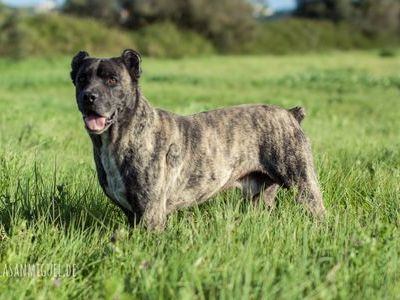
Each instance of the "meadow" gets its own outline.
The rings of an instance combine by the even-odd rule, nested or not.
[[[230,105],[245,103],[270,103],[288,108],[298,105],[305,106],[307,113],[303,126],[311,141],[328,215],[324,220],[312,220],[294,200],[292,191],[281,190],[278,195],[278,207],[272,212],[263,207],[255,207],[243,200],[237,191],[224,192],[205,204],[187,209],[170,215],[166,230],[160,234],[148,232],[143,227],[129,228],[123,215],[103,194],[97,182],[90,142],[76,107],[73,88],[69,75],[70,57],[36,58],[14,61],[0,58],[0,299],[65,299],[69,298],[150,299],[400,299],[400,56],[382,57],[376,52],[353,52],[280,56],[217,56],[180,59],[143,59],[142,91],[153,105],[184,114]],[[19,276],[9,270],[20,264],[74,266],[74,276]]]

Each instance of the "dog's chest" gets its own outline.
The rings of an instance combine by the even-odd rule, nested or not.
[[[110,145],[108,141],[108,137],[104,137],[102,140],[102,145],[100,151],[100,157],[103,168],[106,174],[106,178],[107,184],[105,188],[107,193],[114,201],[118,203],[122,206],[130,211],[132,210],[131,207],[126,198],[126,187],[115,159],[114,154],[111,149]]]

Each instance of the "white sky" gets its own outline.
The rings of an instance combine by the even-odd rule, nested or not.
[[[295,0],[268,0],[269,3],[272,8],[276,10],[277,9],[290,9],[295,7]],[[44,2],[44,0],[0,0],[1,2],[14,6],[28,6]],[[62,0],[57,0],[58,3],[62,3],[64,1]]]

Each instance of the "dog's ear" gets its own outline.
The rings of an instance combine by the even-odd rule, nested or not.
[[[84,59],[90,56],[89,55],[86,51],[79,51],[74,57],[72,60],[71,65],[71,70],[70,75],[73,83],[76,85],[76,77],[80,67],[81,66]]]
[[[141,74],[141,67],[140,65],[141,61],[141,57],[139,53],[138,52],[131,49],[127,49],[122,52],[121,57],[123,62],[127,68],[133,80],[137,81],[139,78]]]

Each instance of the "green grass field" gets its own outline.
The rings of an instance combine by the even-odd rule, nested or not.
[[[129,229],[122,213],[111,204],[101,191],[96,178],[90,142],[75,104],[74,90],[69,77],[70,58],[25,60],[17,62],[0,59],[0,299],[110,298],[115,299],[214,299],[400,299],[400,57],[380,58],[376,52],[351,52],[303,56],[217,57],[175,60],[143,59],[142,91],[153,105],[184,114],[240,103],[268,103],[288,107],[302,105],[307,109],[307,115],[303,125],[312,142],[314,155],[328,213],[327,219],[314,221],[294,201],[292,192],[283,190],[278,194],[278,208],[271,212],[262,207],[253,207],[234,191],[221,194],[208,203],[172,214],[165,232],[159,234],[148,232],[142,228]],[[62,269],[74,264],[75,276],[55,278],[51,276],[19,276],[11,271],[25,264],[40,266],[59,265]]]

